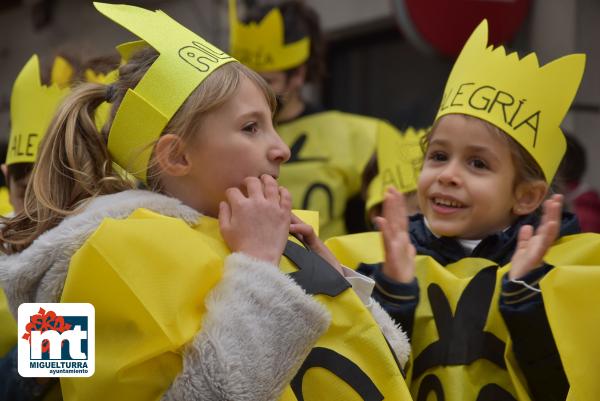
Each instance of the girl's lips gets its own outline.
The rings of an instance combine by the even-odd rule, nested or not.
[[[460,212],[460,211],[465,209],[465,206],[457,201],[451,201],[453,202],[448,201],[443,203],[438,202],[436,197],[434,197],[429,200],[432,209],[435,213],[443,215],[449,215]],[[455,205],[459,205],[458,207]]]

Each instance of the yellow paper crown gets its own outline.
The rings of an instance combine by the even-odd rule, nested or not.
[[[57,83],[61,88],[65,87],[70,86],[72,80],[75,73],[73,66],[64,58],[60,56],[56,56],[51,70],[51,83]]]
[[[98,83],[103,84],[110,84],[116,81],[118,77],[118,68],[105,74],[104,73],[96,72],[93,69],[89,68],[84,71],[84,78],[86,82]]]
[[[10,110],[11,128],[6,161],[7,165],[18,163],[35,163],[39,142],[45,133],[60,103],[69,91],[68,86],[61,87],[58,83],[53,83],[49,86],[43,85],[41,79],[39,60],[37,55],[33,55],[25,65],[15,80],[11,96]],[[54,65],[59,62],[57,57]]]
[[[584,72],[585,54],[574,54],[566,56],[540,67],[536,56],[533,52],[520,60],[516,53],[506,54],[504,47],[488,46],[488,25],[485,19],[474,31],[463,48],[450,74],[436,120],[445,115],[459,113],[474,116],[495,125],[513,138],[531,154],[543,171],[547,182],[551,181],[566,150],[566,141],[560,127],[562,121],[576,93]]]
[[[300,66],[310,57],[310,39],[305,37],[293,43],[285,44],[285,30],[283,17],[279,9],[275,7],[258,23],[252,22],[245,24],[238,20],[236,2],[238,0],[229,0],[230,44],[230,53],[244,64],[258,72],[264,72],[281,71]]]
[[[113,160],[142,181],[146,181],[146,172],[152,151],[151,146],[158,138],[170,120],[188,97],[205,78],[222,65],[236,60],[178,23],[160,10],[152,11],[133,6],[101,3],[93,3],[98,11],[138,36],[155,49],[160,55],[134,89],[128,90],[115,115],[108,138],[108,148]]]
[[[428,131],[423,129],[417,130],[409,127],[401,136],[397,131],[387,124],[383,125],[378,133],[377,144],[377,160],[379,174],[370,182],[367,193],[366,211],[383,201],[387,188],[392,186],[402,193],[408,193],[417,189],[418,176],[422,166],[423,156],[421,145],[421,140]]]

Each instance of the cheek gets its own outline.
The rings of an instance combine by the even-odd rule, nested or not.
[[[415,204],[419,207],[421,211],[425,210],[425,209],[427,198],[426,193],[427,195],[427,190],[428,184],[427,186],[426,181],[427,177],[421,174],[418,181],[417,186],[417,192],[415,196]]]
[[[419,194],[424,193],[430,185],[432,180],[433,175],[430,169],[429,169],[424,166],[419,175],[419,177],[417,183],[418,192]]]
[[[247,177],[257,175],[257,168],[256,164],[248,154],[236,155],[235,159],[222,163],[221,177],[223,177],[223,181],[227,182],[231,186],[235,186],[239,187],[243,184],[243,180]]]

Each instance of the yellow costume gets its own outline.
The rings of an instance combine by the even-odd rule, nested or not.
[[[416,256],[416,271],[421,297],[415,313],[413,333],[420,333],[412,338],[412,353],[407,374],[407,381],[414,399],[424,400],[436,393],[438,398],[450,401],[529,400],[527,386],[511,348],[511,343],[506,327],[497,307],[502,276],[510,269],[509,265],[498,268],[493,261],[483,258],[466,258],[444,266],[429,256]],[[554,244],[546,255],[545,262],[557,266],[541,280],[540,285],[548,317],[571,388],[569,400],[588,400],[599,391],[597,382],[588,372],[598,366],[597,353],[593,351],[598,349],[597,336],[599,332],[594,306],[600,274],[600,234],[576,234],[563,237]],[[329,239],[327,245],[339,259],[349,266],[357,267],[361,262],[378,263],[384,259],[380,233],[373,232]]]
[[[344,214],[348,200],[360,192],[362,170],[374,151],[378,132],[385,131],[400,135],[394,127],[387,123],[377,119],[334,111],[328,111],[305,116],[278,126],[278,132],[292,151],[291,159],[282,166],[279,180],[281,184],[290,190],[295,208],[315,210],[319,212],[321,237],[326,238],[346,233]]]
[[[191,227],[181,220],[167,217],[140,208],[125,220],[105,220],[73,257],[61,301],[66,302],[91,302],[96,308],[96,370],[93,380],[61,379],[65,399],[106,399],[141,400],[158,398],[168,388],[182,368],[181,347],[192,340],[201,327],[202,316],[206,314],[205,298],[223,276],[223,262],[229,252],[220,235],[217,220],[203,217]],[[285,254],[300,263],[307,263],[300,271],[307,269],[308,280],[296,277],[297,281],[323,305],[332,314],[332,322],[328,330],[317,342],[296,377],[283,393],[282,400],[346,400],[381,399],[410,400],[399,368],[377,324],[344,279],[333,271],[312,275],[310,259],[305,259],[307,253],[297,244],[289,243]],[[285,271],[292,272],[298,270],[286,257],[280,267]]]

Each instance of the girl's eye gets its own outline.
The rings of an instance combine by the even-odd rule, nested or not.
[[[434,161],[438,161],[438,162],[447,160],[447,156],[445,153],[438,151],[433,151],[428,155],[428,159]]]
[[[470,161],[470,163],[474,168],[479,169],[487,169],[487,165],[483,160],[479,159],[474,159]]]
[[[256,122],[252,122],[252,123],[247,124],[241,129],[245,132],[251,134],[256,134],[258,130],[258,125]]]

